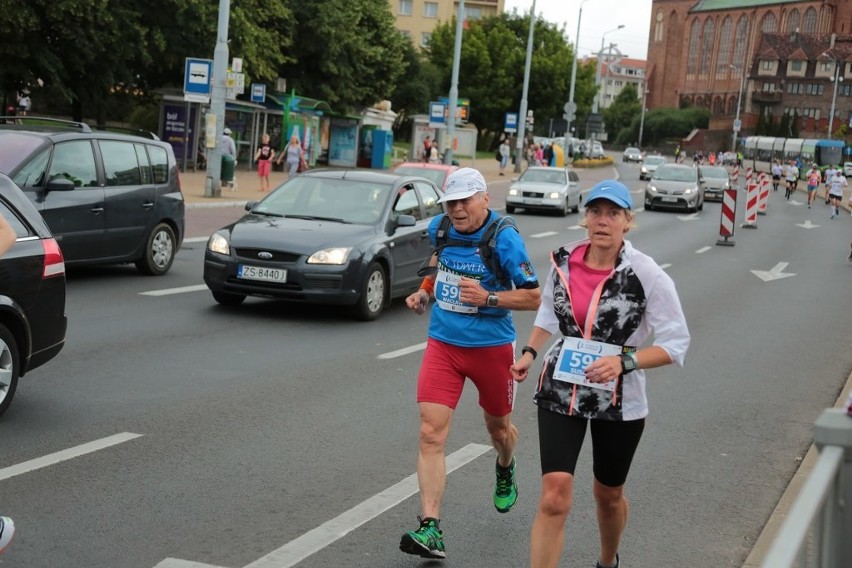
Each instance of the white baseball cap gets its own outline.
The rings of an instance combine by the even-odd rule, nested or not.
[[[231,129],[227,127],[225,127],[223,133],[227,135],[228,135],[232,133]]]
[[[487,192],[487,186],[484,178],[480,172],[472,168],[466,167],[457,170],[450,174],[447,180],[444,195],[437,201],[442,202],[465,199],[474,195],[479,192]]]

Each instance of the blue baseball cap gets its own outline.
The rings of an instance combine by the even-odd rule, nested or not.
[[[631,195],[629,190],[623,183],[613,180],[605,180],[592,187],[585,199],[587,208],[592,201],[599,199],[606,199],[625,209],[632,209],[633,204]]]

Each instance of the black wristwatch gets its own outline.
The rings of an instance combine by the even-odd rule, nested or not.
[[[635,353],[631,352],[629,353],[625,353],[620,355],[621,360],[622,374],[627,373],[635,370],[638,368],[638,364],[637,359]]]
[[[494,292],[490,292],[488,295],[486,302],[486,306],[489,307],[498,307],[499,299],[498,295]]]
[[[521,351],[522,355],[526,353],[530,353],[535,360],[537,357],[537,352],[535,349],[528,345],[527,345],[523,347]]]

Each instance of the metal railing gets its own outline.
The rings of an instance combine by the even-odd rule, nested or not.
[[[762,568],[843,568],[852,566],[852,469],[852,417],[848,416],[842,408],[824,410],[815,423],[815,443],[820,450],[820,455],[811,473],[796,499],[762,563]]]

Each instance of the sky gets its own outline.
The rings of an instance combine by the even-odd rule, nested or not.
[[[578,54],[583,57],[599,52],[604,32],[606,44],[615,43],[623,56],[638,59],[646,59],[652,0],[585,0],[582,9],[582,17],[580,22],[579,45]],[[560,27],[564,25],[569,41],[573,44],[576,36],[581,0],[535,0],[535,10],[543,19]],[[510,13],[514,8],[521,14],[528,13],[534,0],[505,0],[505,10]],[[624,29],[609,32],[624,24]]]

